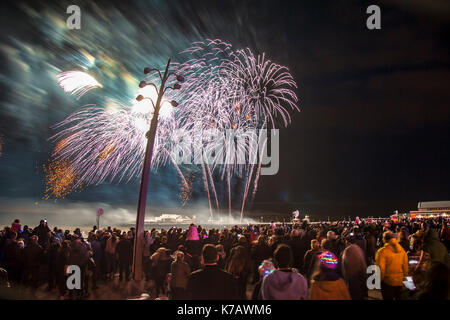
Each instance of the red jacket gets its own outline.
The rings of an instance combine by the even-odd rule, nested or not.
[[[14,222],[13,224],[12,222],[12,225],[10,229],[11,232],[18,232],[16,233],[20,232],[21,228],[21,224],[19,223]]]

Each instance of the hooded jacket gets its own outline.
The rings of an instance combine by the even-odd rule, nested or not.
[[[444,244],[439,241],[438,233],[433,229],[428,229],[424,234],[424,251],[429,253],[432,261],[438,261],[448,265],[449,263],[449,258],[448,254],[447,249]]]
[[[261,294],[263,300],[304,300],[308,299],[308,289],[307,282],[303,276],[297,272],[293,271],[285,271],[275,270],[274,272],[264,277],[261,288]]]
[[[311,288],[311,300],[351,300],[351,298],[347,287],[343,279],[339,278],[338,280],[332,281],[312,281]]]
[[[394,237],[381,248],[377,251],[375,259],[376,261],[376,265],[380,267],[381,275],[381,281],[391,286],[403,286],[403,280],[408,274],[408,258],[406,253]]]

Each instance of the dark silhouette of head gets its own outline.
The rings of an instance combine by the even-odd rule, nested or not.
[[[205,264],[212,264],[217,262],[218,258],[218,254],[217,250],[215,246],[211,244],[207,244],[203,247],[202,252],[203,259]]]
[[[292,260],[292,251],[290,247],[289,246],[284,244],[279,244],[274,253],[274,257],[275,265],[279,268],[288,268],[291,266]]]

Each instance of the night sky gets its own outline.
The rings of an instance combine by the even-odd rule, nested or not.
[[[106,105],[110,99],[131,100],[146,65],[162,67],[169,56],[176,60],[178,53],[195,41],[218,38],[232,44],[234,48],[249,48],[256,53],[265,53],[271,60],[288,67],[297,83],[301,112],[293,114],[291,126],[280,131],[280,170],[276,176],[261,176],[258,192],[251,209],[254,213],[262,211],[288,214],[296,209],[316,217],[361,216],[386,216],[395,210],[408,211],[415,208],[418,201],[449,200],[450,196],[450,63],[449,59],[450,3],[444,0],[424,1],[185,1],[72,1],[56,1],[2,2],[0,46],[0,137],[3,143],[0,159],[0,223],[8,223],[12,213],[24,218],[42,204],[49,211],[54,202],[41,200],[45,188],[41,167],[48,159],[53,146],[47,139],[54,133],[50,127],[86,104]],[[126,207],[132,217],[137,202],[138,182],[138,178],[127,184],[90,186],[80,193],[71,194],[57,205],[100,203]],[[152,174],[149,202],[159,208],[180,208],[178,181],[174,169],[166,166]],[[64,93],[55,81],[56,73],[83,66],[104,83],[104,89],[93,91],[79,100]],[[78,4],[81,9],[81,30],[68,30],[65,23],[67,5]],[[372,3],[381,7],[381,30],[368,30],[366,9]],[[203,191],[195,189],[192,200],[186,206],[186,211],[207,206]]]

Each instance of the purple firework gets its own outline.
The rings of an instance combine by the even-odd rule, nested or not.
[[[207,40],[195,43],[183,52],[189,56],[184,63],[172,63],[171,70],[174,75],[166,85],[176,90],[166,90],[164,97],[166,101],[160,111],[160,118],[152,164],[154,169],[170,161],[175,167],[183,182],[188,185],[174,158],[180,129],[185,138],[191,139],[190,151],[201,150],[193,160],[202,166],[203,179],[207,193],[211,212],[210,187],[218,210],[219,205],[213,173],[218,170],[222,179],[226,179],[228,190],[228,208],[231,216],[231,193],[230,182],[233,176],[243,177],[246,181],[241,211],[241,219],[251,184],[255,195],[261,169],[261,163],[242,163],[229,151],[234,148],[249,157],[257,152],[259,136],[251,136],[236,144],[227,143],[226,130],[250,131],[254,129],[276,128],[278,117],[285,127],[290,123],[290,111],[299,109],[297,105],[296,84],[287,68],[272,62],[263,55],[255,55],[248,49],[234,51],[231,45],[219,39]],[[146,135],[153,112],[153,106],[148,97],[156,101],[156,88],[146,83],[158,83],[158,73],[148,69],[146,80],[141,82],[137,95],[142,98],[135,101],[131,107],[120,105],[113,112],[93,107],[85,108],[73,114],[55,127],[59,132],[50,139],[57,142],[53,155],[55,159],[69,159],[78,173],[80,185],[98,184],[106,180],[127,181],[141,172],[145,151]],[[70,78],[61,78],[60,83],[66,91],[80,96],[98,84],[95,80],[84,75],[63,73]],[[219,139],[208,139],[212,131],[219,134]]]

